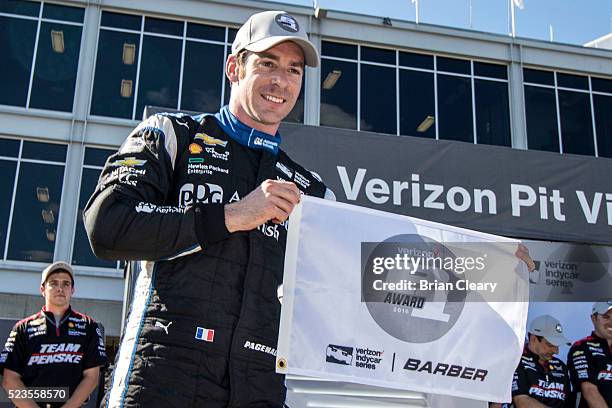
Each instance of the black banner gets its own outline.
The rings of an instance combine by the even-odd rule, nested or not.
[[[339,201],[491,233],[513,237],[601,244],[612,244],[612,159],[587,157],[447,141],[438,141],[413,137],[393,136],[339,129],[299,125],[282,124],[283,148],[297,161],[319,174],[336,195]]]

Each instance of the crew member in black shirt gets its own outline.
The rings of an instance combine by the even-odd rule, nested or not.
[[[612,300],[597,302],[593,304],[591,319],[594,326],[594,330],[591,335],[574,343],[568,354],[568,362],[573,382],[577,392],[581,393],[579,408],[607,408],[612,407]]]
[[[553,356],[559,352],[559,345],[564,344],[571,345],[563,334],[563,328],[557,319],[547,314],[536,318],[532,321],[528,330],[529,340],[514,375],[512,386],[512,398],[514,406],[518,408],[539,408],[543,407],[566,408],[571,407],[571,385],[566,365],[559,359]]]
[[[98,384],[100,368],[106,364],[107,358],[101,332],[96,322],[88,316],[73,310],[69,304],[74,293],[74,272],[69,264],[59,261],[48,266],[42,273],[40,291],[46,301],[41,311],[20,321],[14,326],[0,355],[0,370],[4,370],[2,385],[15,405],[20,408],[32,407],[71,408],[81,407]],[[63,396],[55,391],[62,387],[68,387],[67,401],[36,405],[50,396],[55,398]],[[33,394],[26,392],[29,387],[47,387],[52,394]],[[36,400],[29,398],[35,395]]]

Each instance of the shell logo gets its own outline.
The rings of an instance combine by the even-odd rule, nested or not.
[[[203,150],[203,148],[197,144],[195,143],[191,143],[189,146],[189,150],[191,154],[200,154]]]

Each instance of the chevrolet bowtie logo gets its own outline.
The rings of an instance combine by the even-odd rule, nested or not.
[[[224,141],[213,137],[204,133],[197,133],[194,138],[194,139],[198,140],[202,140],[206,145],[210,146],[214,146],[218,145],[222,147],[224,147],[227,145],[227,141]]]
[[[147,161],[148,160],[143,160],[137,159],[134,157],[127,157],[121,160],[117,160],[109,165],[114,166],[128,166],[126,167],[140,166],[144,165]]]

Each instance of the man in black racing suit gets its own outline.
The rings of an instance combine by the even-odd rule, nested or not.
[[[319,179],[289,158],[280,148],[279,123],[292,109],[299,94],[305,65],[317,66],[318,53],[297,21],[285,12],[271,11],[255,14],[239,30],[226,65],[226,74],[232,85],[230,103],[214,116],[155,115],[140,124],[106,163],[97,187],[86,207],[84,218],[91,245],[97,256],[108,259],[141,260],[141,271],[137,279],[134,297],[116,361],[111,387],[103,404],[108,407],[282,407],[285,397],[284,377],[274,372],[280,310],[277,291],[282,282],[287,219],[302,194],[322,197],[332,194]]]

